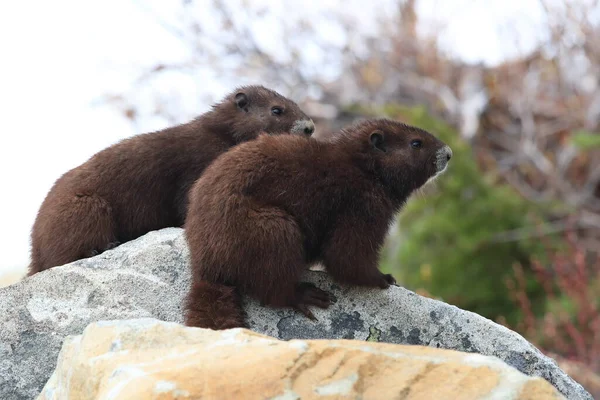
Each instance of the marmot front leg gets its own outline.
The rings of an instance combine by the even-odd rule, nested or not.
[[[351,226],[346,221],[356,221],[356,218],[340,218],[338,223],[330,238],[324,244],[322,252],[323,261],[327,270],[333,278],[343,283],[364,286],[378,287],[385,289],[396,283],[392,275],[381,273],[378,268],[379,254],[386,232],[378,232],[368,229],[359,229],[368,226],[367,224],[355,224]]]

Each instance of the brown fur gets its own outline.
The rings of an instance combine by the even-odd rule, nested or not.
[[[42,204],[33,227],[31,236],[32,250],[29,275],[53,267],[98,254],[121,243],[134,239],[150,231],[168,227],[179,227],[183,225],[187,207],[187,191],[210,162],[233,146],[256,138],[261,131],[272,133],[294,133],[304,136],[312,134],[314,125],[297,104],[275,92],[260,86],[241,87],[227,96],[206,113],[188,123],[156,132],[139,135],[122,141],[98,153],[80,166],[69,171],[57,180]],[[279,107],[284,111],[277,116],[272,107]]]
[[[240,298],[241,294],[255,297],[264,305],[295,308],[314,319],[307,306],[327,307],[330,301],[329,294],[308,283],[298,282],[308,263],[321,262],[336,281],[350,284],[386,288],[396,281],[378,270],[379,251],[394,217],[413,191],[444,170],[451,155],[449,147],[427,132],[398,122],[382,119],[361,122],[333,136],[331,141],[318,141],[313,138],[260,136],[257,140],[239,146],[215,160],[190,191],[190,208],[185,224],[186,237],[190,248],[193,284],[186,301],[186,325],[217,329],[245,326]],[[415,139],[422,142],[422,148],[413,147]]]

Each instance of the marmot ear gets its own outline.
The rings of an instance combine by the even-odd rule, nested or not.
[[[372,146],[377,149],[384,152],[386,151],[384,141],[384,135],[383,131],[379,130],[374,130],[370,135],[369,139]]]
[[[249,100],[246,94],[242,92],[240,92],[235,95],[235,100],[237,107],[244,110],[245,111],[247,111],[246,107],[248,106]]]

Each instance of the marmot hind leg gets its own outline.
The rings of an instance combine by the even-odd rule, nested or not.
[[[292,307],[304,314],[308,319],[316,320],[316,318],[308,307],[310,305],[325,309],[329,307],[333,299],[329,293],[316,287],[315,285],[309,282],[301,282],[296,285],[295,292],[296,296],[293,302]]]
[[[32,275],[43,270],[62,265],[81,259],[91,257],[114,247],[118,244],[111,207],[105,200],[95,195],[75,195],[64,201],[51,203],[51,206],[42,207],[33,228],[32,239],[32,261],[30,265],[28,275]]]
[[[192,287],[185,302],[186,325],[214,329],[225,329],[245,326],[241,295],[246,295],[257,300],[264,306],[294,308],[310,318],[315,318],[307,306],[328,307],[331,301],[329,294],[308,283],[298,282],[306,267],[304,258],[303,235],[295,220],[280,208],[259,205],[249,202],[237,202],[229,213],[227,222],[215,227],[226,239],[213,243],[205,238],[207,227],[202,225],[202,232],[196,232],[193,216],[189,218],[186,230],[190,247],[192,266]]]

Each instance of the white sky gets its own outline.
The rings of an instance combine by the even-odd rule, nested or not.
[[[155,8],[172,20],[173,13],[166,1],[105,0],[101,2],[62,0],[46,1],[39,0],[26,2],[0,2],[0,275],[6,271],[26,268],[29,258],[29,235],[37,210],[54,181],[66,171],[82,163],[96,152],[119,140],[137,133],[123,117],[111,109],[92,105],[93,101],[104,94],[129,89],[138,67],[162,61],[173,61],[185,57],[186,51],[178,41],[141,10],[140,4]],[[442,33],[442,44],[455,55],[471,62],[482,61],[496,63],[506,56],[513,56],[531,47],[539,35],[540,13],[537,0],[421,0],[420,13],[429,20],[422,27],[435,31],[439,20],[446,26]],[[311,2],[283,1],[287,5],[277,7],[284,12],[307,12],[314,13],[349,1],[320,0]],[[216,100],[240,82],[216,82],[207,86]],[[364,0],[344,5],[346,12],[364,13]],[[271,28],[264,23],[258,27],[267,47]],[[526,48],[516,48],[510,28],[520,32],[520,44]],[[368,3],[372,7],[388,5],[390,0],[372,1]]]

